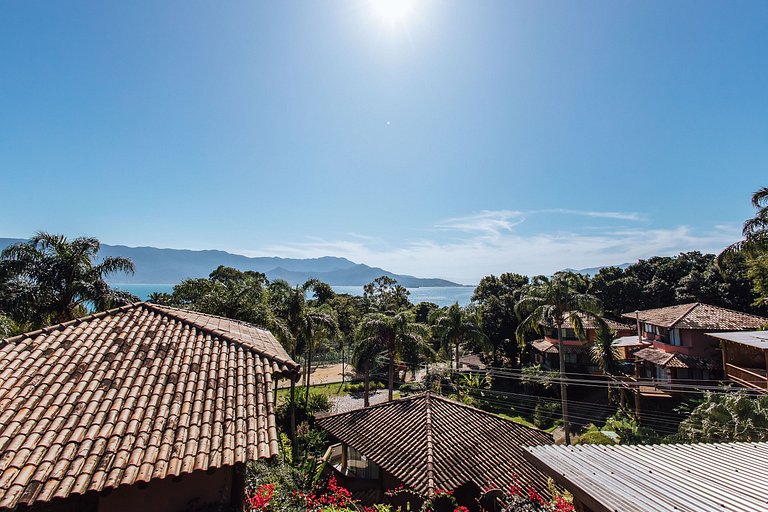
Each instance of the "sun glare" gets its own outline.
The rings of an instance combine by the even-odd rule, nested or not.
[[[369,0],[373,15],[383,24],[393,28],[404,24],[413,17],[416,5],[419,0]]]

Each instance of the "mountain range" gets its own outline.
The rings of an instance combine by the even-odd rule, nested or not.
[[[453,287],[462,285],[440,278],[421,278],[393,273],[380,268],[358,263],[339,257],[326,257],[306,259],[271,257],[249,257],[217,250],[197,250],[163,249],[152,247],[132,247],[102,244],[99,257],[120,256],[130,258],[134,263],[137,271],[132,275],[112,276],[112,283],[175,284],[184,279],[207,277],[217,266],[224,265],[245,271],[250,270],[265,273],[270,280],[284,279],[293,284],[302,283],[311,278],[315,278],[334,286],[362,286],[381,276],[389,276],[407,288],[428,287]],[[25,240],[10,238],[0,238],[0,251],[9,245]]]

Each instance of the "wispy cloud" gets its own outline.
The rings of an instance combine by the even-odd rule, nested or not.
[[[571,209],[542,209],[530,213],[547,213],[573,215],[580,216],[609,219],[633,221],[637,222],[647,220],[646,216],[637,212],[596,211],[591,211]]]
[[[515,233],[512,227],[522,216],[511,215],[507,218],[477,215],[470,217],[475,223],[455,219],[441,224],[461,231],[463,235],[449,240],[424,239],[412,240],[397,246],[381,242],[371,243],[362,239],[348,240],[311,239],[296,243],[276,245],[264,248],[263,253],[292,257],[316,257],[326,255],[344,256],[354,261],[382,267],[395,272],[427,277],[442,277],[464,283],[476,283],[483,275],[516,272],[532,275],[547,274],[565,268],[581,268],[630,262],[656,255],[671,255],[690,250],[717,252],[740,237],[738,225],[718,225],[703,231],[696,231],[687,226],[646,229],[640,228],[608,229],[586,232],[559,232],[524,235]]]
[[[501,210],[491,211],[487,210],[481,212],[466,216],[450,218],[438,223],[435,227],[442,230],[462,231],[468,233],[476,233],[497,236],[505,232],[512,232],[514,227],[525,221],[525,213],[520,211],[506,210]]]
[[[440,230],[458,231],[470,234],[475,234],[496,237],[513,232],[514,228],[524,222],[529,217],[540,215],[559,215],[640,222],[646,220],[646,215],[636,212],[600,211],[557,208],[559,209],[543,209],[526,211],[510,210],[485,210],[464,216],[450,218],[437,223],[435,227]]]

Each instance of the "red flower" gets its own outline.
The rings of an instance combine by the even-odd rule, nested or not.
[[[274,492],[274,484],[268,483],[269,484],[264,484],[257,488],[255,494],[247,497],[246,500],[252,509],[258,511],[266,511]]]

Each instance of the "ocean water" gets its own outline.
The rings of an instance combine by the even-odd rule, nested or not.
[[[411,302],[415,304],[421,302],[431,302],[443,306],[448,306],[457,302],[463,306],[468,304],[474,291],[474,287],[420,287],[418,288],[409,288]],[[172,293],[174,284],[151,284],[117,283],[112,285],[114,288],[127,291],[146,301],[152,292],[164,293]],[[344,293],[358,296],[363,294],[363,286],[334,286],[333,289],[338,293]]]

